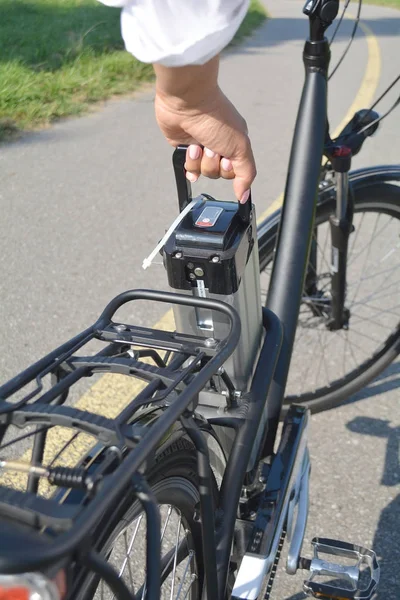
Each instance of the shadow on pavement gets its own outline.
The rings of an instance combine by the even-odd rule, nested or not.
[[[400,494],[396,494],[391,502],[382,510],[374,538],[373,547],[379,559],[381,570],[381,577],[376,600],[397,600],[400,596],[400,580],[399,576],[400,554]],[[382,438],[387,438],[385,464],[380,484],[384,486],[398,488],[400,481],[400,427],[392,426],[390,421],[363,416],[358,416],[347,424],[348,429],[354,433]]]
[[[379,395],[395,389],[400,388],[400,361],[398,361],[393,363],[368,385],[343,403],[342,406],[355,403],[374,396],[379,396]]]
[[[399,573],[400,559],[400,493],[395,493],[390,503],[382,509],[373,542],[373,549],[377,554],[381,569],[380,582],[377,595],[373,600],[398,600],[400,596],[400,577]],[[381,486],[392,487],[398,490],[400,483],[400,427],[392,425],[390,421],[366,416],[359,416],[347,423],[347,427],[352,433],[387,439],[384,468],[380,482]],[[380,377],[351,400],[352,402],[380,394],[400,386],[400,363],[398,362],[389,367]],[[286,600],[303,600],[307,597],[301,592],[287,598]],[[395,378],[387,380],[392,376]]]
[[[265,22],[246,42],[243,46],[238,46],[236,51],[246,53],[250,53],[257,48],[277,46],[281,44],[293,41],[297,41],[303,43],[307,36],[308,32],[308,23],[307,19],[301,16],[301,11],[299,11],[299,17],[296,17],[297,7],[293,12],[294,18],[273,18]],[[378,38],[388,36],[398,37],[400,25],[400,12],[398,18],[389,18],[375,19],[363,18],[361,12],[361,22],[368,26]],[[337,41],[344,41],[348,40],[353,28],[353,21],[345,19],[338,30],[335,39]],[[364,33],[359,26],[356,37],[364,37]],[[328,38],[328,40],[333,32],[333,28]]]

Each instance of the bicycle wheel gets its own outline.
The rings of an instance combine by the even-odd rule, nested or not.
[[[328,314],[324,307],[329,306],[331,249],[328,218],[335,210],[336,202],[334,188],[321,193],[317,207],[314,240],[317,250],[317,293],[312,296],[303,296],[285,397],[286,406],[293,402],[306,403],[313,412],[329,409],[338,405],[362,388],[394,360],[400,351],[400,276],[400,188],[396,183],[366,181],[362,184],[354,185],[355,203],[354,230],[349,239],[346,306],[351,311],[348,330],[330,331],[327,327]],[[279,215],[276,215],[269,226],[260,227],[261,233],[259,243],[262,294],[265,302],[271,272],[273,253],[277,235]]]
[[[203,582],[203,573],[200,524],[196,519],[196,506],[199,502],[197,474],[197,459],[194,446],[180,434],[178,438],[166,445],[157,455],[155,465],[146,478],[159,505],[161,518],[161,560],[162,568],[160,600],[200,599]],[[145,598],[146,538],[146,517],[139,502],[129,496],[122,501],[109,520],[103,519],[101,535],[97,540],[96,547],[124,580],[128,587],[140,598]],[[79,593],[74,596],[87,600],[114,600],[115,596],[103,581],[93,576],[86,576],[86,583],[79,582]]]

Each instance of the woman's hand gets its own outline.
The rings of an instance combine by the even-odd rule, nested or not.
[[[205,65],[174,68],[155,65],[157,79],[155,104],[156,118],[161,130],[170,144],[175,147],[181,144],[189,144],[185,165],[188,179],[193,182],[197,180],[200,174],[213,178],[233,179],[235,195],[239,201],[246,202],[249,196],[250,187],[256,175],[256,168],[245,121],[217,85],[218,69],[218,56]]]

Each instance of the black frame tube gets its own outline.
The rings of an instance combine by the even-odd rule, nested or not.
[[[136,600],[133,594],[129,590],[124,581],[107,561],[97,553],[92,550],[89,553],[82,556],[81,561],[84,565],[102,578],[107,584],[115,595],[118,600]]]
[[[210,461],[208,447],[199,427],[194,420],[192,416],[181,417],[181,422],[196,448],[197,454],[200,502],[203,561],[205,576],[205,583],[206,595],[203,588],[203,600],[207,599],[211,600],[218,597],[217,565],[217,561],[215,537],[215,512],[212,483],[212,471],[210,465]]]
[[[259,357],[250,392],[248,413],[244,422],[237,433],[231,453],[229,457],[221,485],[219,499],[219,512],[221,520],[221,524],[217,534],[218,578],[219,600],[224,600],[227,580],[230,554],[233,538],[238,506],[246,471],[253,449],[255,433],[262,423],[266,400],[280,353],[283,334],[281,323],[274,313],[264,307],[263,312],[263,324],[266,331],[266,336]]]
[[[263,452],[264,456],[270,456],[273,452],[295,336],[314,223],[315,210],[326,129],[327,115],[327,70],[329,62],[329,48],[326,38],[322,41],[311,45],[307,41],[303,57],[306,69],[306,77],[297,118],[290,159],[276,253],[267,300],[267,307],[275,313],[282,322],[284,333],[282,352],[269,394],[266,410],[267,420],[267,432]],[[318,48],[318,43],[322,62],[326,63],[325,68],[308,64],[308,52],[316,52]]]
[[[138,499],[142,505],[146,515],[146,525],[147,529],[146,546],[146,592],[145,596],[146,600],[159,600],[160,585],[161,577],[161,538],[160,534],[161,530],[161,520],[158,505],[154,495],[143,476],[134,475],[134,490]]]
[[[33,465],[39,465],[42,463],[44,452],[47,436],[47,429],[43,431],[39,424],[36,428],[38,432],[35,434],[34,441],[32,450],[31,463]],[[39,477],[31,472],[28,477],[27,486],[27,491],[32,493],[37,494],[38,489],[39,485]]]

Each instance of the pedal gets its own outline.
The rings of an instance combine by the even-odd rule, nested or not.
[[[309,579],[304,582],[303,591],[310,596],[320,599],[341,600],[370,600],[375,593],[379,582],[380,568],[376,556],[373,551],[354,544],[323,538],[315,538],[311,541],[314,551],[314,556],[312,560],[300,559],[300,567],[309,569],[311,573]],[[327,561],[320,555],[331,555],[347,559],[347,564],[341,564]]]

